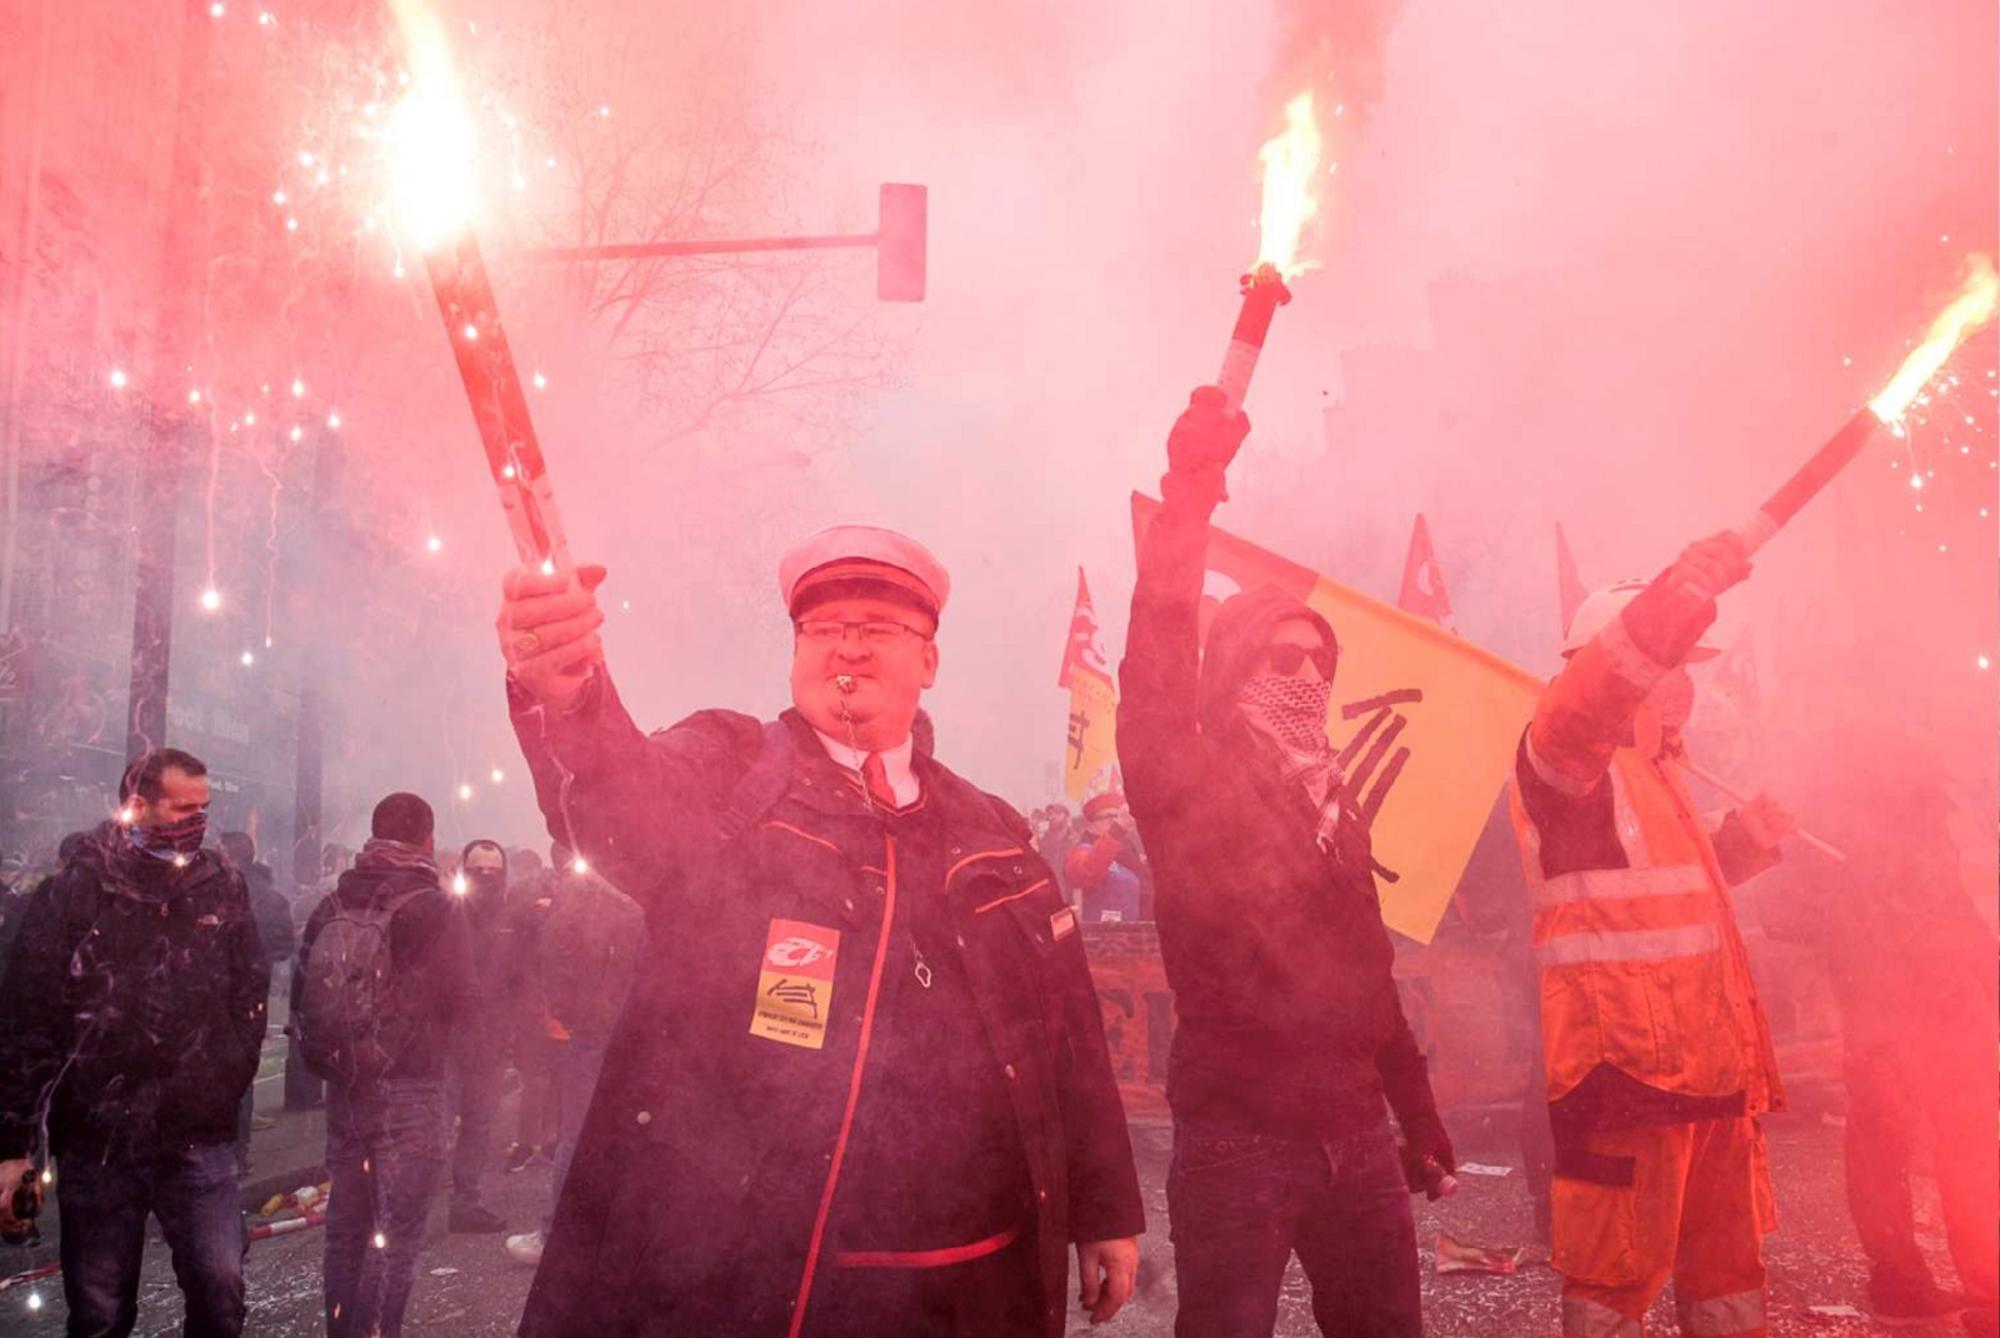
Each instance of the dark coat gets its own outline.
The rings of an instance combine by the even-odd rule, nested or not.
[[[255,1074],[267,1025],[269,975],[243,878],[213,850],[203,850],[182,870],[125,848],[122,831],[109,825],[34,894],[0,989],[0,1160],[23,1156],[39,1146],[39,1125],[45,1099],[51,1148],[55,1154],[137,1159],[235,1140],[238,1104]]]
[[[1325,622],[1298,600],[1269,588],[1234,597],[1217,615],[1204,656],[1198,656],[1198,623],[1211,499],[1191,489],[1171,490],[1143,540],[1122,675],[1116,736],[1126,797],[1149,854],[1157,887],[1155,916],[1178,1019],[1169,1065],[1168,1100],[1180,1118],[1279,1136],[1320,1136],[1381,1123],[1385,1093],[1408,1131],[1413,1119],[1435,1117],[1424,1061],[1405,1020],[1392,975],[1393,949],[1381,919],[1366,825],[1350,804],[1330,852],[1316,844],[1317,813],[1303,786],[1288,780],[1233,707],[1234,693],[1254,668],[1272,625],[1291,616]]]
[[[819,1248],[839,1184],[850,1116],[861,1088],[887,922],[906,932],[896,896],[946,896],[979,1019],[1004,1072],[1036,1197],[1035,1227],[1049,1335],[1064,1328],[1069,1243],[1132,1237],[1144,1228],[1135,1170],[1079,932],[1019,816],[919,752],[913,766],[943,821],[953,861],[942,889],[897,888],[895,843],[794,711],[772,726],[735,713],[703,712],[647,740],[600,674],[591,702],[561,718],[516,702],[515,722],[554,836],[572,842],[647,911],[651,949],[615,1032],[523,1321],[523,1334],[784,1334],[812,1285],[827,1266]],[[750,1032],[765,956],[781,918],[840,933],[821,1048],[779,1043]]]
[[[291,902],[277,889],[275,875],[268,864],[257,862],[242,870],[249,890],[253,915],[267,962],[273,965],[290,960],[296,951],[297,937]]]

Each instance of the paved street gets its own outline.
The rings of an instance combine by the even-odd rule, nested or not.
[[[1775,1334],[1843,1335],[1874,1332],[1867,1321],[1812,1314],[1809,1306],[1862,1306],[1864,1273],[1843,1203],[1839,1129],[1802,1114],[1772,1120],[1772,1148],[1783,1226],[1770,1243]],[[1532,1243],[1532,1211],[1517,1172],[1502,1178],[1466,1175],[1462,1194],[1442,1205],[1418,1204],[1428,1333],[1447,1336],[1555,1334],[1556,1280],[1546,1267],[1535,1266],[1515,1277],[1434,1274],[1434,1247],[1440,1230],[1472,1244],[1508,1247]],[[505,1259],[498,1238],[445,1235],[443,1201],[439,1201],[412,1302],[409,1332],[439,1335],[511,1334],[530,1276]],[[249,1258],[251,1334],[301,1336],[319,1333],[320,1232],[310,1231],[255,1243]],[[1166,1129],[1148,1125],[1135,1133],[1151,1222],[1141,1294],[1124,1315],[1096,1332],[1108,1338],[1167,1338],[1174,1299],[1163,1199],[1168,1140]],[[25,1335],[59,1335],[63,1316],[60,1286],[53,1279],[0,1294],[0,1331]],[[180,1305],[164,1246],[156,1238],[149,1248],[138,1333],[155,1336],[178,1332]],[[492,1205],[514,1223],[529,1224],[549,1192],[547,1168],[511,1175],[495,1171]],[[286,1149],[297,1149],[300,1130],[317,1131],[317,1116],[286,1115],[276,1129],[260,1135],[253,1181]],[[1279,1334],[1313,1334],[1305,1283],[1295,1269],[1286,1286]],[[1461,1131],[1461,1156],[1474,1161],[1517,1166],[1513,1148],[1474,1129]],[[1925,1181],[1919,1211],[1926,1248],[1947,1285],[1951,1277],[1938,1232],[1934,1194]],[[0,1275],[53,1260],[54,1214],[45,1233],[51,1243],[33,1251],[0,1250]],[[1674,1332],[1667,1307],[1661,1307],[1659,1332]],[[1073,1313],[1072,1333],[1092,1332],[1080,1314]],[[39,1311],[29,1311],[29,1296],[43,1299]],[[512,1127],[510,1106],[501,1128]]]

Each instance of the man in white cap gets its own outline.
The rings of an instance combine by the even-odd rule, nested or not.
[[[1547,688],[1519,746],[1512,796],[1514,821],[1535,906],[1532,939],[1539,972],[1547,1088],[1555,1147],[1551,1265],[1563,1276],[1562,1332],[1570,1338],[1641,1338],[1646,1313],[1671,1279],[1682,1333],[1762,1336],[1767,1330],[1761,1239],[1775,1224],[1759,1115],[1783,1106],[1772,1050],[1728,888],[1772,864],[1791,817],[1763,796],[1731,814],[1711,833],[1688,793],[1680,731],[1695,701],[1685,663],[1714,653],[1701,640],[1716,616],[1716,596],[1748,576],[1749,564],[1739,538],[1726,532],[1692,544],[1661,576],[1596,592],[1578,608],[1564,647],[1566,666]]]
[[[625,713],[603,664],[595,593],[605,571],[508,573],[498,626],[514,720],[550,829],[645,906],[652,944],[610,1046],[523,1320],[523,1334],[1062,1334],[1070,1245],[1077,1251],[1081,1299],[1095,1323],[1111,1318],[1133,1289],[1144,1211],[1077,923],[1018,814],[932,759],[919,699],[938,674],[937,623],[950,589],[946,571],[920,543],[883,528],[844,525],[807,538],[781,561],[781,593],[794,627],[790,709],[773,722],[708,710],[646,738]]]

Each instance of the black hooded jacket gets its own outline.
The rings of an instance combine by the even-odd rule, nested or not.
[[[1126,795],[1153,864],[1160,941],[1178,1018],[1169,1067],[1168,1098],[1178,1118],[1227,1129],[1291,1137],[1332,1137],[1379,1124],[1385,1094],[1404,1126],[1436,1118],[1425,1065],[1403,1015],[1392,976],[1393,949],[1380,915],[1367,830],[1357,811],[1343,818],[1329,851],[1315,840],[1319,814],[1301,784],[1283,778],[1274,750],[1249,728],[1234,705],[1238,688],[1255,670],[1271,629],[1286,618],[1309,618],[1333,641],[1333,630],[1300,600],[1269,587],[1235,596],[1218,613],[1200,657],[1198,622],[1210,514],[1217,499],[1198,487],[1171,487],[1142,544],[1121,681],[1117,737]]]
[[[514,969],[514,918],[510,913],[510,871],[505,848],[485,839],[469,842],[461,851],[457,877],[465,879],[463,894],[456,899],[468,935],[475,988],[474,1003],[458,1019],[454,1041],[460,1059],[476,1066],[503,1067],[517,1024],[522,1000]],[[476,848],[498,849],[502,862],[497,875],[487,878],[474,877],[464,866],[465,857]]]
[[[15,1159],[39,1148],[43,1116],[54,1154],[136,1159],[235,1140],[238,1102],[255,1074],[266,1030],[269,975],[244,879],[213,850],[202,850],[181,870],[128,847],[122,829],[108,822],[92,833],[80,852],[34,894],[0,986],[0,1157]]]
[[[385,865],[363,855],[314,909],[301,935],[296,969],[292,975],[291,1016],[300,1017],[311,954],[322,930],[342,907],[358,908],[385,902],[405,893],[419,892],[395,911],[389,931],[391,969],[397,974],[395,1000],[413,1022],[401,1052],[385,1075],[393,1079],[442,1079],[451,1050],[455,1025],[475,1008],[479,996],[468,916],[438,884],[432,871]]]

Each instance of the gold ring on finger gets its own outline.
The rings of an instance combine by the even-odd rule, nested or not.
[[[534,632],[527,632],[517,637],[515,644],[517,650],[523,654],[530,654],[539,649],[542,643],[538,634]]]

